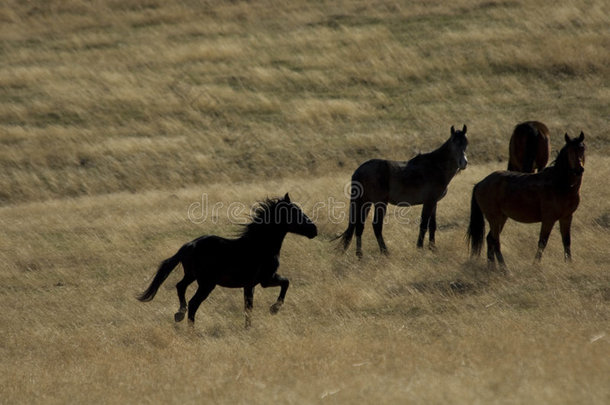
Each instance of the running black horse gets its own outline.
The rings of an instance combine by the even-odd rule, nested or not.
[[[371,206],[374,206],[373,228],[381,253],[387,253],[387,248],[382,236],[383,221],[388,203],[405,206],[423,204],[419,236],[417,242],[418,247],[423,247],[425,232],[429,230],[430,249],[435,248],[436,213],[437,202],[445,196],[449,182],[460,170],[464,170],[467,165],[466,150],[468,143],[466,135],[467,128],[465,124],[462,130],[455,130],[452,125],[450,138],[439,148],[429,153],[418,155],[408,161],[393,161],[377,159],[369,160],[358,167],[351,178],[351,192],[350,211],[348,228],[335,239],[341,239],[344,251],[348,248],[354,233],[356,234],[356,253],[358,257],[362,256],[361,236],[364,228],[364,224]]]
[[[182,263],[185,277],[176,285],[180,306],[175,316],[175,322],[182,321],[187,311],[187,303],[185,297],[186,288],[197,279],[198,289],[188,304],[188,320],[194,323],[196,310],[217,285],[230,288],[244,288],[246,327],[250,327],[250,316],[253,306],[254,287],[259,284],[264,288],[277,286],[281,288],[278,299],[269,309],[272,314],[277,313],[283,303],[290,281],[278,274],[280,248],[287,233],[293,233],[311,238],[317,236],[317,228],[298,206],[291,202],[288,193],[283,198],[271,199],[261,202],[253,214],[252,222],[246,225],[240,237],[232,240],[213,235],[205,235],[183,245],[175,255],[163,261],[150,285],[137,299],[144,302],[152,300],[161,285],[178,263]]]

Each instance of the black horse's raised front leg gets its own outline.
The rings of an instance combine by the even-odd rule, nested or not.
[[[248,328],[251,326],[251,315],[253,307],[253,303],[254,287],[245,287],[244,290],[244,294],[245,316],[245,327]]]
[[[281,307],[283,303],[285,298],[286,292],[289,286],[289,280],[283,277],[276,273],[274,273],[267,281],[261,282],[261,286],[264,288],[279,286],[281,287],[280,293],[277,300],[270,308],[271,314],[276,314]]]

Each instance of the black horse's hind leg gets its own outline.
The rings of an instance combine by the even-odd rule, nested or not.
[[[175,313],[174,317],[176,322],[179,322],[183,320],[187,309],[187,304],[186,300],[185,295],[187,288],[196,278],[191,275],[192,274],[185,269],[185,273],[183,279],[177,283],[176,287],[180,305],[178,312]]]
[[[560,231],[562,236],[562,240],[564,248],[564,258],[566,262],[571,262],[571,239],[570,230],[572,219],[572,215],[568,216],[570,217],[563,218],[559,220],[560,226]]]
[[[198,308],[203,301],[207,298],[211,291],[215,288],[215,284],[200,284],[196,292],[189,302],[188,305],[188,318],[190,322],[194,323],[195,314]]]
[[[376,203],[374,209],[373,225],[374,233],[378,243],[380,250],[382,254],[389,254],[383,238],[382,234],[383,222],[387,207],[387,203]]]
[[[435,203],[431,212],[428,224],[429,238],[429,246],[430,250],[436,250],[435,241],[435,232],[437,227],[436,218],[436,212],[437,204]]]
[[[487,255],[488,269],[490,270],[494,270],[495,268],[495,241],[490,231],[487,236],[486,238],[487,244]]]
[[[245,327],[248,328],[251,326],[251,315],[253,307],[253,305],[254,287],[245,287],[244,290],[244,294],[245,316]]]
[[[423,248],[423,244],[426,232],[428,228],[431,215],[437,203],[432,204],[430,203],[424,203],[422,210],[420,228],[420,230],[417,242],[417,248]]]
[[[260,283],[263,288],[278,286],[282,287],[281,288],[280,293],[277,300],[270,308],[271,314],[276,314],[279,310],[283,304],[287,290],[289,286],[289,281],[287,278],[283,277],[276,273],[274,273],[272,277],[265,281]]]
[[[368,215],[369,210],[371,206],[371,203],[365,203],[356,207],[356,223],[355,229],[356,237],[356,253],[357,257],[362,258],[362,236],[366,219]]]

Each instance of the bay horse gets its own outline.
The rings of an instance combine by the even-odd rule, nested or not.
[[[370,207],[374,205],[373,230],[382,254],[388,253],[382,234],[383,222],[388,203],[404,206],[418,205],[423,204],[417,247],[422,248],[426,231],[429,230],[429,241],[431,250],[435,248],[436,215],[437,202],[446,195],[449,182],[460,171],[467,167],[466,148],[469,142],[466,136],[467,128],[464,124],[462,131],[451,128],[451,135],[444,144],[432,152],[420,154],[408,161],[396,161],[373,159],[365,162],[356,169],[351,178],[349,221],[347,229],[335,239],[341,239],[343,250],[347,250],[355,231],[356,237],[356,255],[362,258],[362,245],[361,238]]]
[[[205,235],[183,245],[176,254],[162,262],[149,287],[137,298],[145,303],[153,299],[160,286],[180,262],[184,268],[184,277],[176,285],[180,306],[174,317],[176,322],[182,321],[188,308],[188,320],[194,324],[196,310],[217,285],[230,288],[243,288],[246,318],[246,327],[250,326],[250,316],[253,306],[254,287],[259,284],[264,288],[280,286],[280,293],[278,299],[269,309],[272,314],[277,313],[284,301],[290,281],[278,274],[280,248],[287,233],[293,233],[313,239],[317,234],[317,227],[296,204],[292,203],[288,193],[282,198],[270,199],[260,202],[253,214],[251,223],[247,224],[239,237],[234,239],[228,239],[214,235]],[[195,279],[198,284],[198,289],[187,305],[185,294],[187,288]]]
[[[545,167],[548,161],[550,153],[550,144],[549,131],[546,125],[537,121],[528,121],[519,124],[515,127],[509,143],[509,160],[507,170],[529,173],[533,173],[535,170],[540,171]]]
[[[584,171],[585,155],[584,133],[580,132],[580,137],[572,139],[565,133],[565,144],[559,153],[554,163],[539,173],[529,174],[506,171],[496,171],[475,185],[472,192],[470,221],[467,236],[471,251],[471,256],[480,255],[485,228],[484,217],[489,222],[490,230],[486,237],[488,266],[493,270],[496,258],[506,272],[504,260],[501,252],[499,236],[508,218],[525,223],[542,222],[535,261],[539,262],[555,222],[559,221],[566,262],[571,260],[571,242],[570,229],[573,215],[579,204],[580,199],[579,192]]]

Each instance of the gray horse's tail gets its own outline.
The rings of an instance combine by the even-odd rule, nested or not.
[[[480,207],[475,197],[475,192],[477,185],[473,189],[471,201],[471,212],[470,221],[466,236],[467,242],[470,246],[471,256],[478,256],[480,255],[483,243],[485,228],[484,218]]]
[[[183,248],[181,248],[175,255],[163,261],[160,265],[158,270],[149,286],[142,294],[137,297],[137,299],[143,302],[147,302],[153,299],[162,283],[166,280],[169,275],[182,259]]]

